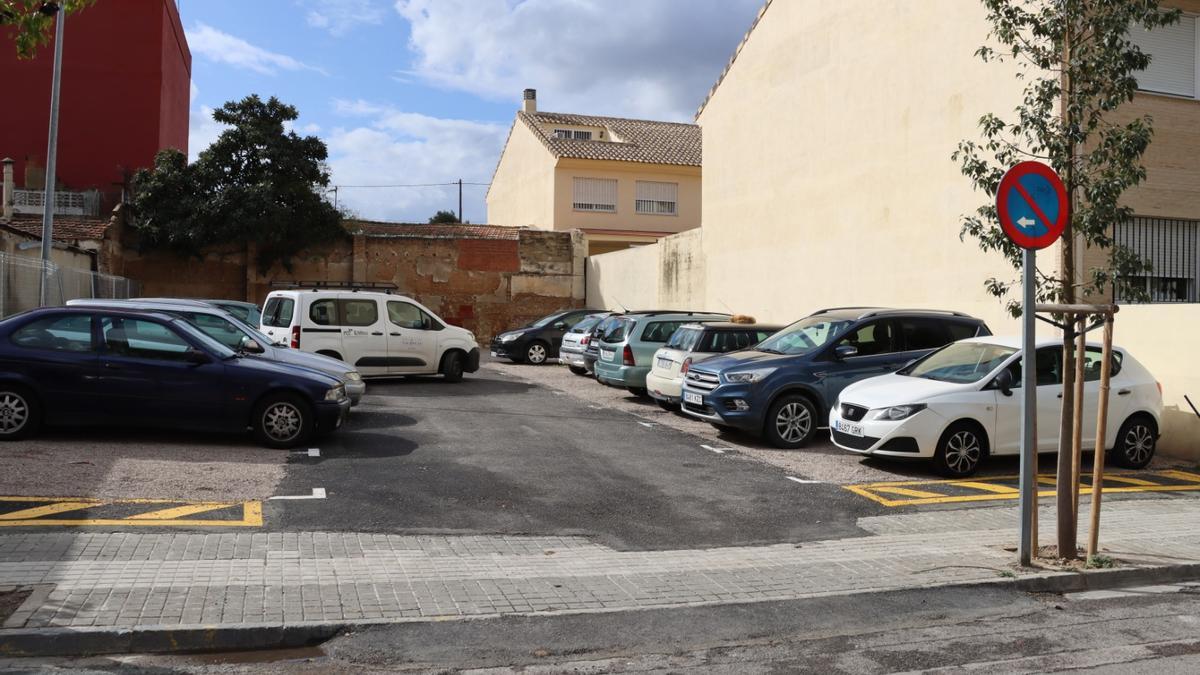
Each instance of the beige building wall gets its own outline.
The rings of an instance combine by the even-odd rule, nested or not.
[[[559,158],[555,176],[554,211],[554,230],[581,229],[600,229],[657,233],[674,233],[701,226],[701,171],[699,167],[691,167]],[[578,211],[573,208],[575,177],[586,178],[614,179],[618,181],[617,211],[613,213]],[[654,181],[678,184],[676,215],[637,214],[635,207],[636,181]]]
[[[657,270],[658,301],[655,306],[662,308],[737,313],[737,308],[726,308],[719,297],[721,293],[714,293],[715,297],[710,299],[707,292],[706,263],[703,251],[703,228],[682,233],[661,239],[657,247],[659,251],[659,266]]]
[[[524,124],[518,120],[513,125],[486,197],[488,223],[509,226],[530,226],[541,229],[554,229],[554,206],[555,158]]]
[[[653,282],[659,268],[659,246],[653,245],[632,248],[587,258],[586,279],[586,306],[597,309],[618,310],[659,309],[659,296],[657,284]]]

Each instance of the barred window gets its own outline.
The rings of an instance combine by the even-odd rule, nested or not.
[[[573,188],[573,209],[581,211],[593,211],[615,213],[617,201],[617,179],[582,178],[575,177]]]
[[[677,183],[644,181],[636,181],[636,193],[635,209],[637,213],[657,215],[677,215]]]
[[[1117,224],[1115,240],[1151,264],[1151,270],[1126,281],[1144,289],[1151,303],[1198,303],[1198,280],[1200,276],[1200,221],[1141,217],[1134,217],[1129,222]],[[1119,288],[1117,302],[1134,302],[1133,298],[1122,298]]]

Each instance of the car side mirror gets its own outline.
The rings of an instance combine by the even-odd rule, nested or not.
[[[265,352],[265,348],[255,340],[244,336],[241,347],[244,352],[252,354],[261,354]]]
[[[849,358],[854,357],[858,355],[858,350],[856,346],[850,345],[839,345],[834,350],[834,358],[840,361]]]
[[[211,358],[205,353],[195,348],[189,348],[185,353],[185,362],[195,365],[202,365],[211,362]]]
[[[993,387],[1001,392],[1005,396],[1012,396],[1012,387],[1014,383],[1012,371],[1006,369],[999,373],[993,381]]]
[[[554,328],[557,330],[567,330],[567,324],[563,321],[559,321],[554,324]]]

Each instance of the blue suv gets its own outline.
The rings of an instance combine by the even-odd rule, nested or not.
[[[794,323],[751,349],[706,360],[691,367],[682,387],[682,410],[688,415],[702,419],[721,429],[736,429],[761,436],[776,447],[788,449],[802,447],[811,440],[817,428],[827,426],[829,411],[843,388],[860,380],[896,371],[908,363],[956,340],[992,334],[982,320],[957,312],[852,307],[823,310]]]

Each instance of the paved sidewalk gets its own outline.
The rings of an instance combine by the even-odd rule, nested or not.
[[[1003,508],[935,511],[859,519],[859,526],[873,536],[796,544],[692,550],[621,552],[575,537],[455,536],[404,536],[335,533],[221,534],[0,534],[0,586],[35,586],[37,591],[3,628],[217,625],[465,617],[510,613],[579,612],[775,600],[998,580],[1013,567],[1017,509]],[[1200,561],[1200,499],[1180,498],[1115,501],[1105,506],[1101,540],[1105,553],[1129,565],[1164,565]],[[1052,536],[1052,515],[1043,510],[1043,544]],[[1018,577],[1035,576],[1046,572],[1019,571]]]

